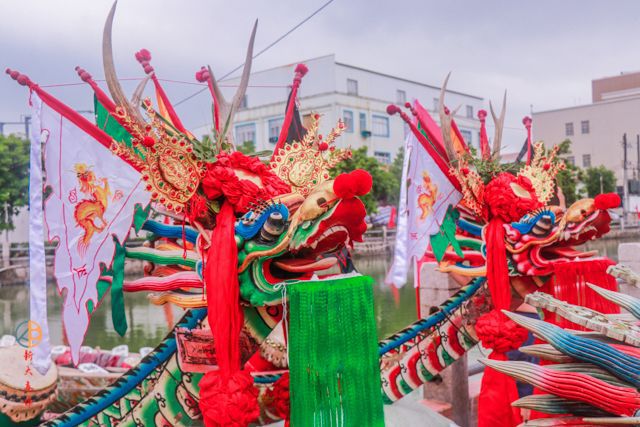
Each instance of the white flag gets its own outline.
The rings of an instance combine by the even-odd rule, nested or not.
[[[150,194],[146,191],[140,173],[70,121],[37,98],[33,105],[42,105],[39,111],[34,111],[39,117],[41,139],[46,142],[45,157],[46,185],[50,187],[52,192],[45,203],[45,216],[50,240],[57,242],[54,265],[54,273],[59,291],[64,299],[62,312],[64,325],[73,361],[77,364],[80,349],[89,325],[89,305],[96,307],[98,303],[97,283],[101,272],[101,264],[111,267],[115,249],[114,237],[123,244],[132,224],[136,205],[146,206],[150,201]],[[38,98],[34,92],[31,97]]]
[[[405,285],[409,264],[423,258],[428,246],[430,236],[437,233],[450,205],[456,206],[463,196],[456,190],[447,176],[438,166],[435,161],[411,131],[405,142],[405,154],[398,221],[393,265],[387,275],[385,283],[399,287]],[[414,274],[414,286],[418,287],[417,278],[418,274]]]

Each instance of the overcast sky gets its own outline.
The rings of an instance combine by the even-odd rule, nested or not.
[[[640,1],[539,0],[526,2],[512,1],[391,1],[336,0],[292,34],[254,61],[254,71],[332,53],[338,61],[439,86],[447,72],[453,71],[449,88],[480,96],[499,104],[503,89],[508,91],[507,127],[521,128],[521,119],[532,108],[537,111],[588,103],[591,99],[591,79],[640,69]],[[142,76],[142,69],[132,56],[139,48],[148,48],[153,53],[153,64],[162,78],[192,81],[194,73],[202,64],[210,64],[218,76],[224,74],[242,62],[253,19],[259,18],[256,52],[267,45],[322,5],[327,0],[214,1],[120,0],[114,24],[114,47],[117,70],[121,78]],[[102,78],[101,63],[102,28],[112,0],[72,1],[0,0],[0,66],[18,69],[42,85],[78,82],[74,67],[80,64],[98,78]],[[0,78],[0,121],[14,121],[27,112],[27,91],[3,74]],[[209,97],[204,93],[177,108],[188,127],[198,126],[209,121]],[[91,109],[91,93],[85,86],[52,88],[51,92],[76,109]],[[195,91],[192,85],[166,84],[171,99],[181,99]]]

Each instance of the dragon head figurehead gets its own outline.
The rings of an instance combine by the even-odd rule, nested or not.
[[[330,271],[336,274],[353,272],[347,249],[355,241],[361,241],[366,227],[364,220],[366,213],[363,203],[352,194],[345,194],[340,187],[344,182],[358,182],[362,179],[367,180],[367,173],[354,172],[338,176],[335,180],[328,180],[317,186],[305,197],[297,194],[286,195],[279,201],[260,208],[258,212],[250,211],[239,220],[236,226],[236,238],[239,243],[240,279],[240,289],[243,299],[255,306],[279,304],[282,298],[281,286],[299,280],[307,280],[317,277],[326,277]],[[259,229],[252,232],[253,236],[247,239],[242,237],[253,224],[260,224]],[[368,191],[369,184],[364,183],[363,191]]]

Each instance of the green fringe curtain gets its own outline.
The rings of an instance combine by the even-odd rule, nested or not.
[[[303,282],[289,286],[289,344],[291,423],[292,427],[355,426],[359,427],[384,426],[383,403],[382,398],[372,284],[373,280],[366,276],[355,276],[340,279],[314,282]]]

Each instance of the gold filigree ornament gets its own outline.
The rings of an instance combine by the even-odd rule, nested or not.
[[[450,173],[460,182],[464,205],[474,212],[477,216],[482,217],[484,216],[485,207],[484,198],[484,190],[485,186],[482,178],[475,169],[470,169],[467,158],[461,157],[460,156],[458,166],[450,168]]]
[[[186,204],[196,191],[201,180],[204,169],[204,164],[198,160],[194,153],[191,142],[187,136],[174,129],[160,118],[153,109],[149,99],[145,99],[142,103],[150,120],[147,124],[142,125],[128,117],[124,109],[117,108],[116,113],[125,127],[133,136],[131,148],[114,142],[112,149],[116,154],[140,167],[147,191],[151,192],[152,200],[162,204],[168,209],[176,213],[184,212]]]
[[[538,198],[542,203],[546,204],[550,201],[554,194],[556,182],[555,181],[556,176],[561,170],[565,169],[565,163],[556,158],[560,146],[554,146],[549,153],[548,158],[545,154],[543,142],[536,142],[533,147],[534,153],[531,163],[521,169],[518,175],[527,177],[531,182]]]
[[[284,181],[291,185],[292,191],[305,196],[309,194],[313,188],[330,178],[329,170],[342,161],[351,157],[351,149],[338,149],[334,144],[335,140],[345,131],[345,124],[339,119],[337,127],[332,129],[326,138],[318,134],[318,128],[319,114],[313,114],[311,122],[303,139],[286,145],[275,152],[270,166],[273,172]]]

